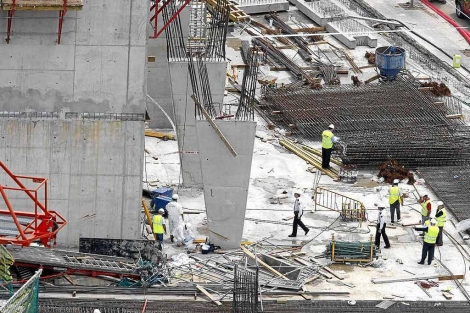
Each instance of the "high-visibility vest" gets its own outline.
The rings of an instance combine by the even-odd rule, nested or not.
[[[424,242],[431,244],[435,244],[439,232],[439,228],[436,226],[428,226],[428,229],[424,236]]]
[[[440,216],[435,218],[437,222],[437,226],[439,227],[443,227],[445,225],[446,219],[446,209],[444,208],[443,207],[440,211],[441,211],[444,213]],[[439,209],[437,210],[439,211]]]
[[[333,147],[333,143],[332,138],[334,136],[332,132],[329,130],[324,130],[322,134],[322,148],[329,149],[330,149]]]
[[[421,202],[422,210],[421,212],[422,216],[426,216],[428,215],[427,204],[430,203],[430,200],[428,200],[426,201],[422,203]]]
[[[160,215],[154,215],[153,220],[153,232],[156,234],[162,234],[164,233],[163,222],[163,217]]]
[[[393,186],[390,188],[389,195],[389,204],[393,204],[394,203],[400,199],[400,195],[398,186]]]

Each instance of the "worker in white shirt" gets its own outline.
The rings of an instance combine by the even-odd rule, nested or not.
[[[188,222],[179,224],[175,232],[175,237],[178,246],[189,243],[195,239],[195,237],[191,229],[191,224]]]
[[[390,244],[388,237],[385,230],[386,229],[387,217],[386,210],[384,210],[386,205],[381,203],[377,204],[378,210],[379,210],[378,215],[376,228],[375,243],[376,248],[380,248],[380,238],[382,235],[385,245],[384,249],[388,249],[391,247]]]
[[[177,227],[184,221],[183,210],[182,206],[177,202],[179,198],[180,197],[176,194],[175,193],[172,197],[173,201],[167,204],[166,208],[168,212],[169,228],[170,238],[171,242],[174,242],[174,234]]]
[[[294,214],[293,229],[292,233],[287,237],[296,237],[297,233],[298,226],[300,226],[304,231],[306,236],[308,234],[309,230],[303,223],[301,220],[301,218],[303,214],[303,209],[299,197],[300,199],[300,191],[297,191],[293,193],[295,198],[294,207]]]

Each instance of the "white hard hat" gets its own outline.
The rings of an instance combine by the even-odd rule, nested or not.
[[[394,179],[393,182],[393,184],[397,184],[401,181],[398,179]]]
[[[444,203],[442,201],[438,201],[437,204],[437,206],[444,206]]]
[[[174,200],[178,200],[179,198],[178,194],[173,194],[172,199]]]
[[[437,221],[435,220],[437,219],[431,218],[430,223],[432,225],[436,225]]]
[[[92,312],[95,313],[100,313],[102,312],[98,309],[96,309]]]
[[[328,128],[333,129],[335,128],[334,125],[335,124],[330,124],[328,127]]]
[[[375,207],[376,206],[379,208],[385,208],[386,206],[387,205],[383,202],[378,202],[380,203],[375,203]]]
[[[158,211],[158,213],[163,213],[166,211],[162,208],[161,207]]]

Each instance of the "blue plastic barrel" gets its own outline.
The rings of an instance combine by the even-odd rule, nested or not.
[[[376,49],[376,58],[375,56],[376,65],[380,72],[380,75],[389,78],[393,78],[397,76],[401,69],[403,69],[405,65],[406,54],[404,49],[399,47],[391,46],[384,46]]]

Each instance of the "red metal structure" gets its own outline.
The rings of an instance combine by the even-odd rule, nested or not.
[[[83,5],[82,0],[53,0],[47,1],[43,0],[37,1],[31,0],[27,1],[23,0],[3,0],[3,10],[8,11],[7,32],[6,42],[10,43],[11,38],[12,22],[15,15],[16,11],[24,10],[47,11],[59,11],[58,32],[57,43],[60,44],[64,18],[67,12],[68,8],[73,9],[80,9]]]
[[[28,246],[34,242],[39,242],[48,247],[56,246],[56,235],[67,223],[65,219],[57,212],[48,210],[47,195],[47,178],[42,178],[29,176],[15,175],[0,161],[0,167],[6,175],[10,177],[16,185],[16,187],[5,186],[0,182],[0,193],[7,210],[2,210],[0,201],[0,244],[7,244],[9,243],[17,245]],[[14,210],[7,195],[7,191],[16,192],[25,195],[31,199],[34,205],[34,212],[23,212]],[[23,184],[22,180],[31,182],[37,184],[34,188],[28,188]],[[37,198],[41,192],[44,198],[43,203]],[[4,174],[0,172],[0,175]]]
[[[163,25],[162,29],[158,29],[158,17],[164,8],[171,2],[177,0],[155,0],[155,3],[151,6],[150,11],[151,12],[153,11],[154,13],[151,18],[149,22],[153,23],[154,29],[154,35],[149,37],[150,39],[154,39],[158,38],[163,31],[177,18],[180,13],[191,1],[192,0],[183,0],[181,7],[173,14],[167,23]]]

